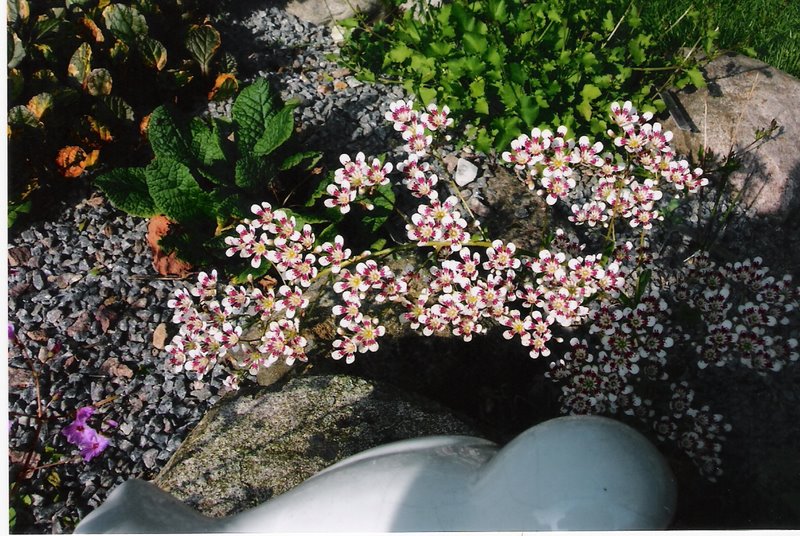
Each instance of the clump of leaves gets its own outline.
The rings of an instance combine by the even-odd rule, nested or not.
[[[434,101],[447,107],[473,126],[466,133],[479,150],[502,149],[523,130],[559,123],[573,129],[599,134],[608,129],[604,109],[624,95],[643,111],[662,111],[666,106],[657,93],[668,83],[703,85],[703,78],[691,55],[667,59],[656,54],[657,37],[643,29],[637,5],[608,0],[577,2],[570,0],[529,1],[519,0],[491,0],[484,2],[455,0],[436,9],[408,10],[391,22],[369,26],[358,18],[346,22],[348,37],[342,49],[343,62],[357,70],[362,79],[400,82],[424,104]]]
[[[291,140],[294,132],[293,110],[297,102],[284,103],[276,91],[263,79],[242,90],[233,103],[231,118],[206,119],[181,113],[172,106],[160,106],[149,116],[148,137],[155,158],[145,167],[116,168],[97,177],[95,182],[106,194],[114,206],[131,214],[144,217],[163,215],[176,224],[160,244],[168,251],[175,251],[178,257],[195,265],[224,261],[224,235],[247,215],[255,200],[269,199],[284,204],[302,185],[303,175],[309,183],[312,169],[320,157],[319,153],[298,151],[296,140]]]
[[[34,198],[38,201],[57,198],[70,181],[100,162],[110,165],[129,164],[146,154],[138,126],[155,107],[164,102],[173,102],[187,110],[206,98],[227,99],[238,90],[235,62],[231,55],[222,52],[220,35],[207,21],[210,6],[198,0],[136,0],[125,3],[107,0],[68,0],[30,3],[26,0],[9,0],[7,4],[9,125],[9,224],[22,212],[30,211]]]

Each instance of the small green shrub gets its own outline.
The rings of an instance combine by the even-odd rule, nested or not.
[[[156,108],[150,116],[148,138],[155,157],[146,167],[117,168],[98,176],[95,181],[116,207],[134,215],[148,217],[161,214],[177,224],[175,232],[162,239],[162,246],[176,251],[179,257],[194,264],[204,264],[215,258],[224,259],[224,233],[245,217],[255,200],[270,199],[286,199],[297,186],[298,172],[311,169],[319,159],[319,153],[296,151],[296,144],[288,143],[294,132],[293,110],[297,103],[284,103],[265,80],[260,80],[240,92],[232,106],[232,119],[206,119],[181,115],[172,107],[163,106]]]
[[[400,82],[424,104],[435,101],[474,125],[467,132],[479,150],[501,149],[522,131],[554,123],[597,134],[604,132],[608,126],[603,112],[612,102],[625,96],[641,109],[662,110],[666,107],[657,94],[661,85],[679,76],[678,84],[703,84],[701,73],[690,59],[681,58],[677,63],[653,54],[657,38],[644,28],[635,3],[623,4],[613,0],[527,2],[522,0],[491,0],[484,2],[455,0],[437,9],[426,9],[419,18],[411,9],[390,23],[379,23],[371,27],[357,20],[348,21],[349,35],[342,49],[343,62],[357,70],[362,79]]]
[[[172,101],[186,109],[207,98],[226,98],[236,92],[235,63],[231,56],[220,52],[221,39],[218,32],[206,22],[209,7],[198,0],[112,2],[108,0],[70,0],[29,3],[25,0],[9,0],[7,4],[9,137],[9,215],[11,224],[19,213],[31,210],[34,198],[38,201],[54,198],[74,179],[99,162],[114,166],[130,164],[145,155],[138,124],[159,104]]]

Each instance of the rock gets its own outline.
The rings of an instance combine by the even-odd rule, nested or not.
[[[369,19],[375,20],[384,16],[385,6],[381,0],[292,0],[284,7],[288,13],[304,21],[320,25],[328,24],[353,17],[357,14],[364,14]]]
[[[724,241],[734,257],[762,256],[771,268],[783,271],[796,272],[798,260],[792,253],[800,244],[795,230],[800,220],[800,154],[797,150],[797,141],[800,137],[800,80],[755,59],[732,53],[728,53],[710,62],[705,68],[706,88],[680,91],[675,95],[696,128],[694,132],[679,129],[673,117],[664,122],[665,129],[673,132],[672,146],[681,154],[694,155],[705,145],[717,158],[724,158],[732,148],[743,153],[740,158],[742,167],[730,175],[731,183],[742,194],[742,204],[746,211],[746,222],[736,222]],[[774,120],[776,129],[752,146],[757,130],[769,129]],[[776,248],[767,245],[763,238],[768,235],[781,236],[780,246]],[[784,237],[792,243],[784,243]]]
[[[290,489],[317,472],[344,458],[369,448],[402,439],[439,434],[475,434],[474,429],[459,420],[438,404],[408,394],[391,386],[348,376],[332,375],[328,376],[305,376],[292,379],[281,388],[242,389],[236,396],[225,398],[203,418],[154,481],[156,485],[207,515],[219,517],[247,509]]]
[[[478,172],[478,167],[467,160],[463,158],[458,158],[457,167],[454,177],[455,183],[462,188],[476,179]]]
[[[797,140],[800,135],[800,80],[778,70],[758,60],[740,55],[729,53],[710,62],[705,68],[707,87],[691,92],[684,90],[677,97],[699,132],[692,132],[678,129],[672,118],[664,124],[674,133],[673,145],[680,153],[692,154],[705,143],[708,150],[721,157],[726,156],[731,148],[740,151],[752,143],[757,130],[767,129],[773,121],[777,121],[777,130],[744,155],[742,168],[731,176],[736,187],[744,188],[744,199],[754,214],[786,217],[789,211],[799,206],[796,191],[800,182],[800,155],[797,151]]]

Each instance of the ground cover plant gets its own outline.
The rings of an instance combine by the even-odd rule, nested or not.
[[[665,107],[659,92],[671,84],[682,87],[688,84],[703,85],[702,75],[694,59],[695,48],[687,54],[663,47],[661,34],[643,24],[637,2],[622,3],[611,0],[538,2],[514,0],[492,0],[486,3],[457,0],[432,9],[408,10],[389,22],[371,26],[359,18],[347,22],[348,38],[342,48],[342,61],[356,69],[363,79],[400,83],[424,104],[434,101],[447,106],[470,125],[461,136],[470,140],[480,151],[503,150],[514,137],[534,127],[560,123],[571,130],[597,135],[609,127],[604,113],[610,103],[624,95],[643,110],[662,111]]]
[[[301,151],[290,141],[294,133],[293,111],[297,103],[284,103],[276,91],[263,78],[242,90],[232,105],[232,117],[207,119],[181,116],[173,107],[159,106],[150,115],[147,136],[155,157],[147,167],[117,168],[98,176],[95,182],[108,196],[116,207],[136,216],[147,217],[163,215],[176,224],[161,242],[163,248],[177,253],[180,258],[195,264],[224,260],[224,245],[220,236],[244,217],[252,199],[273,199],[288,203],[299,188],[302,192],[302,170],[309,171],[321,156],[315,152]],[[306,182],[312,177],[305,173]],[[239,275],[243,278],[252,271]]]
[[[513,140],[501,159],[518,171],[520,179],[552,208],[548,231],[536,250],[525,251],[510,242],[491,238],[465,204],[456,184],[436,169],[436,142],[452,121],[446,106],[415,109],[411,101],[396,101],[385,114],[405,141],[406,159],[397,164],[345,154],[326,191],[325,205],[346,214],[354,203],[371,205],[396,169],[395,184],[420,201],[406,221],[406,242],[354,254],[341,234],[330,240],[318,240],[311,224],[299,226],[294,218],[265,201],[250,208],[255,217],[244,221],[228,240],[228,255],[250,259],[254,266],[270,264],[273,284],[226,284],[215,271],[200,273],[195,286],[178,290],[169,304],[181,329],[166,348],[169,368],[199,380],[221,373],[228,389],[280,361],[289,365],[308,361],[309,327],[303,321],[318,304],[310,289],[317,283],[331,288],[339,298],[331,311],[337,322],[332,348],[315,350],[348,363],[380,348],[387,316],[399,314],[401,321],[424,336],[447,333],[467,341],[493,330],[529,349],[530,357],[550,360],[549,377],[561,385],[562,412],[572,414],[601,413],[638,418],[658,439],[676,444],[710,481],[722,474],[722,443],[729,426],[721,415],[697,400],[691,387],[683,378],[686,369],[741,365],[761,375],[777,371],[798,358],[797,341],[785,333],[800,295],[790,276],[774,278],[757,258],[719,266],[698,244],[674,258],[661,257],[659,225],[678,211],[682,200],[702,190],[709,183],[700,169],[679,158],[670,147],[671,134],[628,102],[611,104],[609,146],[584,136],[575,141],[563,125],[553,131],[536,129]],[[408,250],[418,251],[420,263],[399,272],[389,267],[391,255]],[[553,347],[566,341],[565,353],[550,359]]]
[[[132,164],[145,157],[147,148],[142,142],[140,130],[153,109],[167,101],[189,110],[209,98],[227,98],[237,90],[236,67],[231,55],[222,52],[220,34],[206,20],[212,6],[202,0],[112,2],[108,0],[68,0],[64,2],[33,2],[15,0],[7,2],[9,139],[9,225],[20,215],[43,210],[49,200],[61,197],[89,169]]]

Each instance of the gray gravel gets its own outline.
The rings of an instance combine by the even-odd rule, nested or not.
[[[153,332],[160,323],[167,323],[170,335],[175,332],[166,304],[173,291],[185,282],[159,278],[152,268],[145,239],[146,221],[123,214],[97,195],[66,207],[58,221],[37,223],[9,240],[9,320],[24,351],[12,347],[9,357],[11,426],[9,448],[23,455],[36,440],[36,420],[24,417],[37,415],[37,396],[31,368],[38,374],[41,402],[46,408],[38,444],[68,458],[77,456],[77,449],[68,443],[59,431],[73,419],[76,408],[106,400],[89,422],[97,428],[102,421],[116,420],[118,427],[101,429],[113,442],[104,453],[86,464],[82,459],[37,472],[31,480],[23,480],[20,495],[30,494],[33,507],[18,509],[17,531],[43,533],[69,532],[76,521],[101,503],[112,488],[131,477],[153,478],[201,417],[221,397],[219,379],[213,379],[203,390],[196,390],[186,375],[174,375],[163,370],[164,355],[152,345]],[[362,150],[371,154],[386,152],[396,144],[391,126],[383,128],[382,110],[387,100],[405,96],[399,87],[361,84],[327,57],[337,51],[328,29],[306,24],[274,7],[260,7],[243,14],[221,17],[220,27],[225,42],[239,58],[240,77],[247,82],[262,76],[279,88],[284,98],[300,98],[297,120],[308,147],[330,153]],[[228,114],[231,102],[213,106],[211,114]],[[47,481],[52,470],[59,474],[57,487]],[[45,454],[38,464],[55,462]]]

